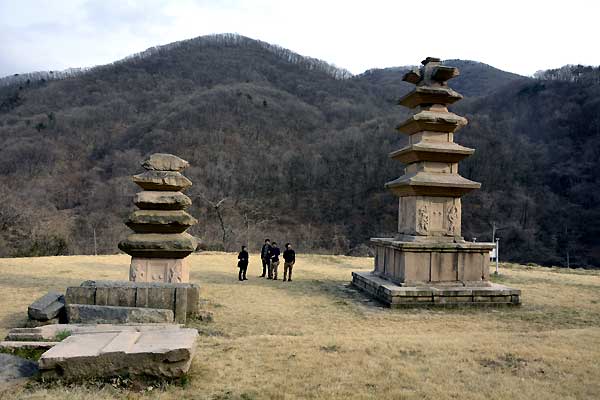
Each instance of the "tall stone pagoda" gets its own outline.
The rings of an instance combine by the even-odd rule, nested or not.
[[[187,161],[170,154],[155,153],[142,163],[145,172],[133,176],[133,181],[144,190],[136,194],[134,202],[139,209],[131,213],[125,224],[135,232],[119,243],[119,249],[132,256],[129,281],[144,282],[161,282],[182,283],[189,282],[189,267],[185,258],[197,248],[197,238],[185,232],[189,227],[197,223],[196,219],[186,212],[185,208],[191,205],[191,199],[181,192],[193,184],[180,172],[189,165]]]
[[[405,164],[404,175],[386,184],[386,188],[399,197],[398,235],[393,238],[371,238],[376,254],[374,272],[353,272],[353,284],[391,306],[469,303],[502,304],[520,304],[520,291],[489,282],[489,254],[494,245],[466,242],[461,236],[461,196],[480,187],[480,183],[462,177],[458,172],[458,162],[472,154],[474,150],[454,143],[454,133],[468,123],[466,119],[449,111],[447,107],[464,97],[449,87],[447,81],[459,75],[459,69],[441,64],[440,59],[428,57],[421,67],[405,74],[403,80],[416,85],[412,91],[399,100],[399,104],[415,110],[413,115],[397,127],[400,132],[408,135],[408,146],[391,153],[390,157]]]

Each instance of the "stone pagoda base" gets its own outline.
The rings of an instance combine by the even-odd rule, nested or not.
[[[520,305],[520,290],[492,283],[488,286],[479,287],[461,286],[440,286],[436,285],[410,286],[403,286],[384,279],[372,272],[353,272],[353,285],[390,307],[395,308],[422,306],[459,306],[468,305],[487,306]]]
[[[375,269],[371,272],[353,272],[353,285],[392,307],[428,305],[520,305],[520,290],[489,282],[489,252],[494,246],[490,245],[466,242],[462,240],[451,241],[442,239],[413,237],[407,236],[400,239],[390,238],[379,238],[370,240],[375,248]]]
[[[169,258],[148,258],[132,257],[130,267],[130,275],[129,280],[133,282],[155,282],[178,283],[185,283],[189,282],[189,277],[190,269],[186,258],[175,259]]]

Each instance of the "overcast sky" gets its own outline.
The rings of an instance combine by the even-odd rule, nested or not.
[[[0,0],[0,76],[16,73],[40,70],[58,70],[109,63],[150,47],[212,33],[233,32],[282,46],[304,55],[319,58],[355,73],[371,68],[418,64],[426,56],[477,60],[511,72],[529,75],[540,69],[556,68],[566,64],[600,65],[600,1],[594,0],[517,0],[449,0],[440,1],[370,0],[366,1],[340,0],[130,0]]]

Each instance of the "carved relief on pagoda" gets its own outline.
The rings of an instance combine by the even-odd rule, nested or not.
[[[448,234],[453,235],[455,235],[457,231],[457,225],[459,222],[458,212],[458,208],[453,204],[449,207],[449,209],[447,213],[447,220]]]
[[[430,223],[429,212],[427,204],[423,204],[418,210],[417,215],[417,233],[422,235],[426,235],[429,233]]]

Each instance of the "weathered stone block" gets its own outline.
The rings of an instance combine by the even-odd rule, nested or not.
[[[195,329],[177,329],[162,331],[97,333],[71,336],[42,355],[39,361],[39,366],[43,376],[50,378],[59,377],[70,380],[127,375],[147,375],[159,377],[175,378],[183,375],[189,370],[195,350],[198,333]]]
[[[110,288],[101,287],[97,287],[96,289],[95,287],[95,304],[98,305],[114,305],[109,303],[109,297],[111,290]]]
[[[457,253],[449,253],[431,252],[431,282],[441,282],[458,281],[458,266]]]
[[[175,287],[150,287],[148,291],[148,307],[155,308],[164,308],[174,310],[175,308]]]
[[[136,287],[116,287],[108,290],[107,303],[105,304],[112,306],[131,307],[135,307],[136,303]],[[96,294],[99,289],[102,291],[106,288],[101,288],[97,288]]]
[[[28,308],[28,317],[34,320],[46,321],[58,317],[64,309],[65,300],[62,294],[54,292],[49,292],[32,303]]]
[[[99,306],[97,305],[67,304],[66,309],[69,323],[98,324],[133,323],[160,323],[173,322],[174,318],[174,314],[172,309],[141,308],[131,307]]]
[[[95,291],[96,291],[94,287],[83,287],[68,287],[66,291],[65,300],[66,304],[95,304]]]
[[[187,315],[188,307],[187,302],[188,298],[188,294],[185,288],[176,288],[175,293],[175,300],[174,317],[176,322],[181,323],[185,323]]]

